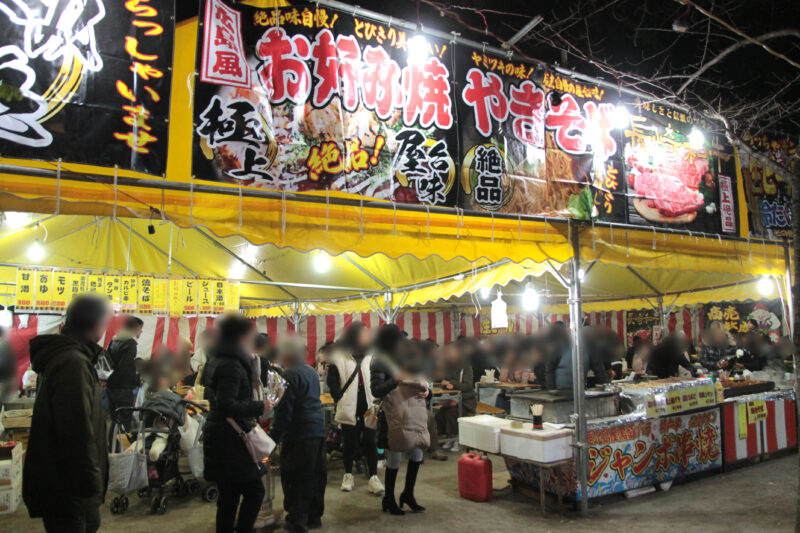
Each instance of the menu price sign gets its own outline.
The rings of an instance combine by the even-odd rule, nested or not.
[[[52,309],[56,311],[65,311],[70,300],[70,274],[68,271],[56,270],[53,275],[53,292],[51,302]]]
[[[38,270],[37,268],[35,279],[36,277],[36,293],[35,308],[41,310],[51,310],[51,306],[53,283],[53,274],[52,270]]]
[[[17,311],[24,310],[30,310],[34,308],[35,294],[34,295],[35,281],[35,270],[28,268],[20,268],[17,270],[16,285],[16,299],[15,308]]]

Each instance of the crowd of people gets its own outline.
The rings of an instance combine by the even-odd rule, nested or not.
[[[71,302],[60,334],[38,336],[30,342],[32,368],[38,376],[34,412],[24,471],[24,499],[31,517],[42,517],[47,531],[97,531],[108,478],[108,413],[138,404],[150,390],[202,390],[210,408],[203,431],[204,477],[219,487],[216,518],[217,532],[251,531],[265,496],[263,463],[255,462],[241,436],[260,424],[280,447],[273,459],[280,467],[287,531],[305,531],[322,525],[330,453],[340,451],[344,469],[341,491],[355,491],[354,464],[362,461],[368,475],[367,492],[382,497],[380,509],[393,515],[426,510],[416,499],[415,486],[425,456],[442,461],[448,458],[439,445],[443,437],[451,437],[445,447],[457,452],[458,417],[476,413],[476,383],[483,380],[536,384],[546,389],[570,389],[573,385],[572,358],[573,340],[565,324],[558,322],[534,335],[503,334],[488,339],[462,338],[439,347],[433,340],[412,339],[395,324],[373,329],[355,321],[337,339],[319,348],[315,368],[307,363],[307,348],[297,336],[275,340],[257,331],[252,321],[238,314],[224,315],[198,336],[196,346],[182,338],[173,352],[164,347],[147,362],[137,356],[137,341],[144,323],[131,315],[104,351],[99,344],[112,313],[106,299],[87,294]],[[793,346],[787,338],[774,345],[754,324],[749,332],[727,331],[713,322],[695,347],[683,333],[671,333],[658,343],[637,335],[627,348],[612,330],[587,324],[581,331],[586,385],[603,385],[631,370],[658,377],[687,376],[703,372],[726,373],[736,368],[752,371],[771,368],[783,370],[784,360],[792,356]],[[443,401],[437,410],[430,409],[433,386],[460,392],[461,402]],[[320,396],[327,391],[336,403],[332,424],[327,425]],[[264,392],[276,375],[282,376],[283,394],[279,400],[268,398]],[[404,454],[407,459],[402,491],[395,493]],[[111,370],[101,384],[100,361]],[[124,429],[131,429],[131,417],[119,417]],[[383,480],[379,476],[379,462],[385,462]]]

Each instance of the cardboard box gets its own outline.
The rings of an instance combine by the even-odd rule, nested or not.
[[[15,512],[19,506],[22,500],[21,481],[12,486],[4,488],[0,488],[0,514],[10,514]]]
[[[31,426],[33,409],[21,409],[17,410],[7,410],[2,413],[2,425],[6,430],[19,429],[29,429]]]
[[[0,445],[0,488],[10,487],[21,482],[22,476],[22,457],[23,453],[21,443],[17,442],[2,442]]]

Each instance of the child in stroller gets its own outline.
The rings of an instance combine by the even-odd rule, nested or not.
[[[201,492],[204,500],[208,502],[217,501],[218,489],[214,484],[202,486],[201,480],[192,477],[186,478],[191,472],[179,470],[179,461],[182,449],[181,442],[183,437],[185,452],[193,445],[197,446],[196,432],[202,431],[203,415],[208,410],[200,405],[184,399],[169,390],[162,390],[153,394],[139,407],[117,409],[112,416],[112,424],[121,425],[120,415],[126,410],[132,413],[138,424],[138,429],[129,434],[137,453],[146,453],[148,486],[139,490],[138,494],[140,498],[150,497],[150,507],[153,512],[163,514],[168,510],[168,495],[196,495]],[[127,495],[123,494],[111,501],[111,513],[125,513],[129,504]],[[194,429],[189,436],[181,433],[186,424]],[[193,416],[198,421],[191,424],[187,424],[187,416]]]

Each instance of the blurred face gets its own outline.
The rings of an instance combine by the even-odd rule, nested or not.
[[[372,334],[369,328],[363,327],[359,332],[357,341],[360,348],[365,349],[369,347],[372,341]]]
[[[459,363],[461,358],[459,352],[454,344],[449,344],[444,346],[442,350],[445,362],[451,365],[455,365]]]
[[[110,302],[107,306],[106,312],[103,319],[99,322],[97,326],[90,331],[88,335],[91,341],[95,342],[99,342],[103,337],[108,327],[111,317],[111,307]]]
[[[240,344],[244,350],[248,353],[255,353],[255,339],[257,335],[257,330],[253,327],[242,339]]]

